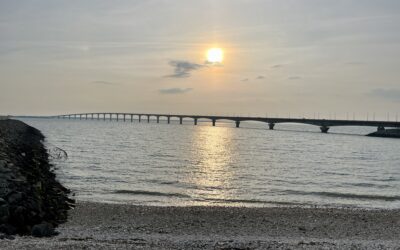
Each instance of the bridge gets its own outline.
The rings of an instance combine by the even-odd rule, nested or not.
[[[189,115],[167,114],[130,113],[80,113],[78,114],[69,114],[52,116],[52,118],[67,119],[83,119],[87,120],[89,119],[104,120],[129,121],[133,122],[135,116],[140,123],[143,117],[149,124],[152,117],[159,123],[161,118],[166,118],[169,125],[171,118],[175,118],[179,119],[179,123],[182,124],[184,119],[189,119],[193,120],[195,126],[196,124],[197,126],[198,120],[203,119],[210,120],[215,127],[217,120],[226,120],[233,121],[238,129],[242,121],[253,121],[262,122],[268,124],[269,129],[273,130],[276,124],[281,123],[298,123],[319,126],[322,133],[327,133],[330,127],[337,126],[364,126],[377,127],[377,131],[385,130],[385,128],[400,128],[400,122],[396,121],[382,121],[360,120],[347,120],[325,119],[288,118],[257,117],[245,116],[228,116],[206,115]]]

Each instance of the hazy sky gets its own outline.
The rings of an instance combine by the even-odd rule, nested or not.
[[[400,0],[376,0],[278,0],[199,0],[71,1],[46,0],[16,1],[0,0],[0,114],[53,114],[106,111],[211,114],[292,115],[311,116],[315,113],[344,115],[355,112],[361,118],[367,114],[385,117],[388,111],[394,117],[400,106]],[[223,65],[215,66],[206,63],[206,50],[212,47],[221,47],[224,51]]]

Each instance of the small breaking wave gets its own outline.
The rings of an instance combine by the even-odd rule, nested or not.
[[[145,196],[150,196],[169,197],[187,198],[191,198],[191,196],[179,193],[168,193],[151,191],[139,190],[116,190],[112,193],[119,194],[140,195]]]
[[[220,203],[227,203],[227,204],[231,203],[235,203],[254,204],[266,204],[285,205],[299,205],[299,203],[286,202],[276,201],[268,201],[253,199],[207,199],[203,200],[195,200],[198,201],[206,201]]]
[[[398,201],[400,200],[400,196],[389,196],[383,195],[363,194],[344,193],[330,192],[313,192],[293,191],[288,191],[288,193],[300,195],[323,196],[322,197],[338,198],[353,199],[370,200],[391,201]]]

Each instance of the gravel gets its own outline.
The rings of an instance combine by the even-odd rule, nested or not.
[[[400,210],[371,210],[327,208],[278,207],[272,208],[220,207],[172,207],[138,206],[123,204],[114,204],[83,202],[78,202],[76,208],[70,212],[70,220],[58,228],[60,235],[50,238],[17,237],[13,240],[5,239],[0,241],[1,249],[162,249],[341,249],[400,249]]]

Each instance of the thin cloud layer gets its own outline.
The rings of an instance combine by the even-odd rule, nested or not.
[[[167,77],[178,78],[186,78],[191,76],[191,72],[201,69],[201,68],[205,67],[204,65],[182,60],[173,60],[169,62],[170,67],[171,66],[174,67],[174,73],[170,75],[165,76]]]
[[[160,88],[159,93],[164,94],[183,94],[189,92],[193,90],[193,88],[168,88],[166,89],[161,89]]]
[[[373,96],[389,100],[393,101],[400,102],[400,89],[387,89],[379,88],[373,90],[369,93],[372,97]]]
[[[99,80],[101,81],[92,81],[91,84],[102,85],[110,85],[108,86],[120,85],[117,83],[107,81],[103,81]]]
[[[260,75],[255,78],[258,80],[260,80],[266,78],[264,76]]]

